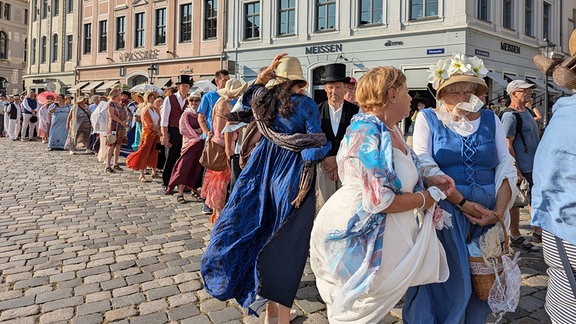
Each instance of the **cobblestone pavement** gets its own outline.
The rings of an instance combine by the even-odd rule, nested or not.
[[[159,179],[150,184],[137,181],[137,174],[128,170],[108,175],[92,155],[72,155],[62,151],[47,151],[45,145],[38,142],[12,142],[0,137],[0,164],[3,170],[0,180],[0,323],[195,323],[262,323],[262,319],[248,316],[235,301],[222,302],[212,298],[203,290],[199,269],[199,261],[209,239],[212,226],[201,212],[199,203],[177,204],[174,196],[163,195]],[[518,323],[537,323],[550,322],[543,308],[547,283],[546,269],[541,253],[523,253],[521,263],[523,282],[520,304],[516,312],[506,316],[507,321]],[[326,323],[325,308],[318,295],[311,270],[306,267],[294,307],[301,315],[292,323]],[[382,323],[401,323],[400,303]],[[527,214],[523,214],[523,230],[528,231]]]

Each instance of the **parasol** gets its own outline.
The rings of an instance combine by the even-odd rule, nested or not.
[[[140,84],[133,87],[129,90],[127,91],[134,92],[145,93],[149,91],[154,91],[159,94],[163,94],[163,91],[159,88],[157,86],[150,84]]]
[[[213,90],[216,90],[217,88],[211,81],[207,80],[197,80],[199,81],[194,81],[194,86],[201,90],[202,92],[207,93]]]
[[[38,103],[43,104],[45,104],[48,96],[52,96],[55,99],[59,96],[55,93],[51,91],[44,91],[38,94],[36,100],[37,98]]]

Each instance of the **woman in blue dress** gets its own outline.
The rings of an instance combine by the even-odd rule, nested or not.
[[[296,313],[290,311],[308,255],[310,237],[315,211],[314,176],[315,163],[323,159],[331,146],[321,132],[319,111],[314,101],[301,92],[307,84],[298,59],[281,54],[275,57],[271,65],[259,75],[255,83],[246,93],[254,93],[251,107],[263,137],[256,146],[235,185],[228,202],[221,213],[212,232],[211,241],[201,260],[201,272],[205,282],[205,289],[213,296],[221,300],[234,298],[244,307],[250,308],[250,314],[258,314],[266,308],[266,317],[268,322],[288,323]],[[264,87],[275,73],[276,77],[272,87],[268,89]]]
[[[58,149],[59,150],[63,150],[68,136],[67,121],[68,116],[71,108],[65,101],[65,97],[63,94],[59,94],[56,102],[50,107],[49,111],[52,116],[51,119],[51,124],[49,133],[48,148],[50,150]]]
[[[439,61],[437,65],[431,67],[431,78],[439,105],[436,109],[426,108],[417,116],[414,132],[414,149],[422,163],[425,175],[446,174],[454,179],[457,190],[439,203],[441,208],[452,215],[452,227],[437,230],[437,235],[445,248],[450,274],[447,282],[413,287],[407,291],[402,320],[406,323],[485,323],[492,306],[478,298],[472,288],[468,256],[468,242],[477,242],[479,237],[498,221],[497,215],[509,226],[509,212],[513,199],[517,177],[514,162],[507,149],[504,132],[496,115],[490,110],[480,109],[483,104],[479,98],[489,90],[482,78],[487,71],[480,59],[467,57],[456,53],[451,58]],[[519,296],[520,279],[518,270],[518,282],[510,284],[509,289],[517,289],[515,296]]]

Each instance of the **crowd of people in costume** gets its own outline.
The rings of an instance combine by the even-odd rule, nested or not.
[[[22,101],[12,97],[4,107],[6,136],[11,139],[34,140],[34,131],[50,149],[95,152],[109,174],[123,170],[118,161],[122,146],[130,144],[133,151],[126,157],[126,166],[137,172],[139,181],[147,182],[146,174],[162,180],[166,194],[176,193],[176,202],[200,201],[214,226],[208,246],[201,259],[201,271],[206,291],[220,300],[235,299],[253,315],[264,315],[266,323],[288,323],[298,315],[292,308],[308,256],[330,323],[377,323],[404,297],[402,318],[405,323],[485,323],[491,312],[499,316],[515,310],[520,298],[521,277],[516,253],[507,246],[537,253],[543,235],[545,258],[552,270],[546,308],[555,322],[568,322],[576,319],[575,302],[566,278],[570,271],[560,261],[575,265],[573,197],[568,192],[575,142],[552,143],[551,134],[570,128],[572,97],[559,101],[544,139],[549,145],[542,149],[537,118],[528,110],[535,85],[517,79],[508,84],[509,108],[497,114],[484,103],[488,88],[483,78],[488,71],[480,58],[455,54],[430,67],[430,83],[435,92],[436,108],[421,104],[412,119],[413,147],[408,146],[398,123],[411,116],[412,101],[403,72],[395,67],[383,66],[370,69],[358,80],[346,76],[346,65],[338,63],[326,65],[322,79],[328,100],[318,104],[306,94],[308,85],[299,60],[284,53],[277,55],[250,85],[220,69],[214,76],[215,91],[190,91],[195,81],[184,74],[168,92],[127,93],[115,88],[105,97],[48,96],[43,104],[37,103],[33,91]],[[524,179],[532,189],[534,225],[531,240],[521,235],[519,228],[518,182]],[[488,260],[488,247],[497,249],[496,268],[487,297],[481,294],[476,286],[474,258]],[[563,156],[562,168],[539,171],[538,160],[554,164],[556,156]],[[136,138],[128,143],[128,131],[132,130]],[[552,69],[557,65],[548,61],[545,69]],[[568,300],[558,308],[559,296]],[[561,256],[563,248],[568,254],[565,261]]]

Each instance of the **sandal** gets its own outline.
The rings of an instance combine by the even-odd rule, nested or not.
[[[140,176],[139,179],[140,182],[148,182],[148,180],[144,177],[146,176]]]
[[[110,173],[114,173],[115,171],[110,167],[106,167],[105,171]]]
[[[153,174],[150,176],[154,179],[158,179],[162,177],[156,173],[154,174]]]
[[[122,171],[124,170],[118,165],[113,165],[113,169],[115,170]]]
[[[183,204],[186,202],[183,195],[178,195],[177,200],[178,203]]]
[[[191,199],[195,202],[201,202],[202,200],[201,195],[196,191],[192,190],[190,196]]]
[[[535,246],[529,242],[522,236],[515,238],[511,236],[510,237],[510,244],[512,247],[516,247],[521,248],[529,252],[536,252],[540,250],[539,247]]]

